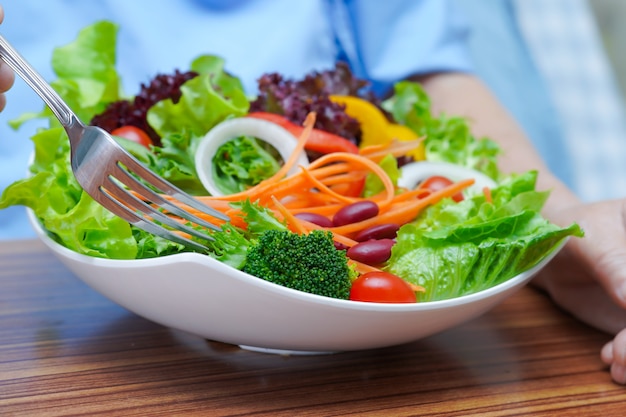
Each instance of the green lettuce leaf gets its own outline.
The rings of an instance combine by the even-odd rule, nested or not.
[[[264,148],[263,144],[254,138],[246,136],[242,136],[229,141],[220,146],[212,160],[211,168],[216,186],[225,194],[233,194],[247,189],[274,175],[281,167],[276,157]]]
[[[582,230],[575,223],[563,229],[544,219],[539,213],[549,194],[535,191],[536,172],[512,176],[492,190],[493,202],[488,202],[481,194],[457,203],[450,199],[446,199],[426,209],[415,222],[401,226],[386,269],[410,282],[424,287],[427,291],[420,296],[422,301],[442,300],[476,292],[498,284],[534,266],[568,236],[583,236]]]
[[[249,102],[244,92],[241,82],[236,78],[226,73],[223,69],[223,59],[213,56],[201,56],[191,63],[191,70],[198,72],[200,75],[188,81],[181,86],[182,96],[176,104],[170,99],[163,100],[151,107],[147,116],[148,122],[162,138],[186,132],[194,136],[204,136],[213,126],[229,117],[245,115],[249,108]]]
[[[149,168],[162,177],[192,195],[206,195],[207,193],[198,176],[195,167],[195,154],[198,144],[202,137],[191,134],[188,130],[177,133],[173,133],[161,139],[162,147],[152,147],[153,156],[148,163]]]
[[[66,102],[81,120],[89,121],[93,115],[103,111],[108,103],[118,100],[121,96],[121,81],[115,67],[116,61],[116,41],[118,29],[117,25],[108,21],[100,21],[81,30],[75,41],[65,46],[55,48],[52,57],[52,67],[58,78],[51,82],[52,87]],[[48,107],[44,107],[40,113],[32,112],[25,114],[10,122],[12,128],[17,128],[26,121],[37,118],[47,118],[53,126],[58,126],[59,122]]]
[[[231,206],[241,209],[245,216],[247,227],[248,235],[251,239],[255,239],[267,230],[286,230],[288,229],[285,223],[280,221],[274,216],[272,211],[266,208],[261,206],[257,203],[249,200],[231,203]]]
[[[137,254],[137,243],[133,237],[130,225],[125,221],[114,215],[97,203],[83,191],[74,178],[69,162],[69,146],[63,128],[55,128],[41,131],[32,138],[35,143],[35,161],[31,168],[33,176],[15,182],[5,189],[0,199],[0,209],[15,205],[21,205],[31,208],[44,227],[56,241],[74,251],[91,256],[120,259],[134,259]]]

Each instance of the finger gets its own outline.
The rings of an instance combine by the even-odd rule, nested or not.
[[[5,63],[0,61],[0,111],[4,110],[6,106],[6,97],[3,93],[9,90],[12,86],[14,84],[15,78],[14,72]]]
[[[601,360],[607,365],[611,365],[613,362],[613,341],[610,341],[604,345],[601,351]]]
[[[604,345],[601,351],[601,358],[604,363],[610,366],[610,373],[613,380],[617,383],[622,384],[626,384],[626,330],[620,331],[614,339],[614,340]]]
[[[4,62],[0,61],[0,93],[6,92],[13,86],[15,79],[15,75],[12,69]]]
[[[617,383],[622,384],[626,384],[626,366],[615,363],[611,366],[611,368],[610,373],[613,380]]]
[[[0,61],[0,93],[6,92],[7,90],[11,88],[14,82],[15,78],[13,71],[3,62]],[[6,100],[4,96],[0,94],[0,110],[4,109],[6,104]],[[2,5],[0,5],[0,23],[2,23],[4,19],[4,11]]]
[[[13,85],[15,77],[13,72],[4,62],[0,61],[0,93],[6,92]],[[4,96],[0,94],[0,110],[4,109],[6,102],[6,100]],[[2,23],[4,19],[4,11],[2,5],[0,5],[0,23]]]
[[[585,238],[569,240],[576,256],[580,259],[586,259],[590,270],[607,292],[622,308],[626,308],[626,228],[623,222],[626,214],[626,200],[614,200],[594,204],[586,207],[585,211],[579,219],[581,226],[585,232]]]
[[[626,367],[626,330],[621,330],[615,337],[613,341],[612,354],[612,358],[613,362]]]

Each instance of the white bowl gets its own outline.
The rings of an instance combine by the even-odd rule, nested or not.
[[[189,253],[144,260],[112,260],[90,257],[76,253],[58,244],[48,237],[33,214],[29,211],[31,222],[38,236],[65,265],[87,284],[116,303],[135,313],[159,324],[189,332],[208,339],[241,346],[245,348],[280,353],[317,353],[358,350],[390,346],[411,342],[450,328],[483,314],[519,289],[559,251],[562,244],[536,266],[496,286],[477,293],[447,300],[410,304],[388,304],[359,302],[329,298],[292,290],[254,277],[201,254]]]

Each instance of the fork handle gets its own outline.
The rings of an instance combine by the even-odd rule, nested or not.
[[[73,126],[76,122],[80,123],[77,117],[48,83],[43,78],[6,40],[1,34],[0,37],[0,58],[10,67],[37,93],[50,108],[63,126],[67,129]]]

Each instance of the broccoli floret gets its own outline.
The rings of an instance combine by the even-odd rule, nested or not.
[[[248,250],[246,262],[243,269],[247,273],[277,284],[294,289],[314,294],[341,299],[348,299],[351,285],[351,279],[356,272],[348,265],[345,253],[335,248],[331,233],[318,230],[302,235],[283,230],[268,230],[261,235],[257,243]]]

